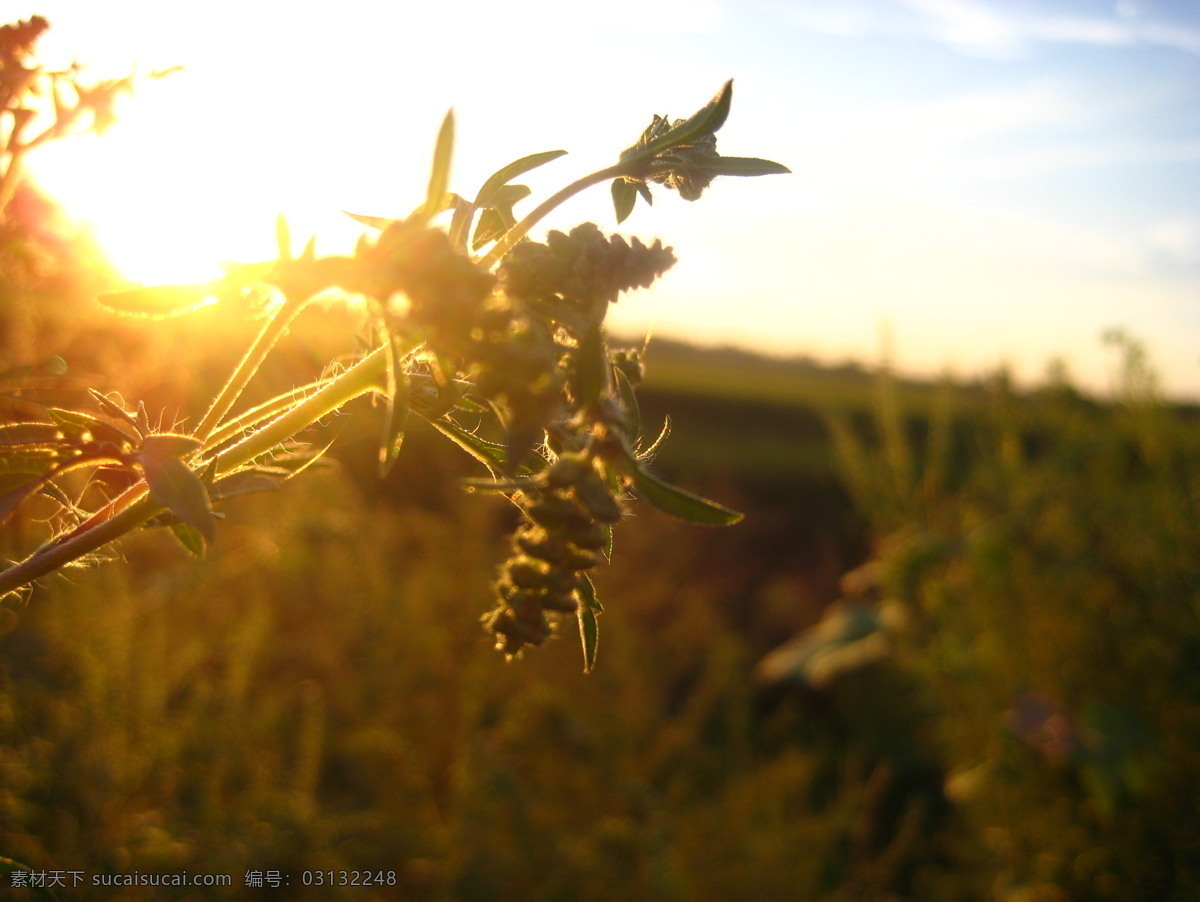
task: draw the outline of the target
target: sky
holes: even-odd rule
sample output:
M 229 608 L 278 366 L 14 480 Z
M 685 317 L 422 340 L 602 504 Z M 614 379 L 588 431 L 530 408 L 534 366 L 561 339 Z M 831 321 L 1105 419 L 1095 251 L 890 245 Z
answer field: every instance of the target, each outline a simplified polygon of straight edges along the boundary
M 604 187 L 561 207 L 545 226 L 565 229 L 581 221 L 674 246 L 680 262 L 653 290 L 624 296 L 609 319 L 615 329 L 843 362 L 877 363 L 886 355 L 901 374 L 973 378 L 1005 365 L 1025 385 L 1040 382 L 1052 360 L 1062 360 L 1075 383 L 1098 393 L 1109 389 L 1116 362 L 1100 335 L 1115 327 L 1144 342 L 1167 395 L 1200 399 L 1200 2 L 1196 0 L 611 0 L 603 5 L 554 2 L 422 4 L 345 0 L 336 4 L 47 0 L 35 5 L 0 2 L 7 21 L 37 13 L 52 21 L 42 49 L 48 62 L 77 60 L 100 78 L 182 64 L 185 72 L 141 86 L 111 133 L 48 145 L 30 167 L 73 215 L 88 220 L 130 280 L 151 283 L 204 278 L 223 261 L 273 257 L 275 215 L 283 211 L 299 238 L 317 233 L 319 250 L 346 251 L 360 230 L 341 210 L 402 217 L 422 198 L 436 129 L 448 107 L 455 110 L 458 139 L 451 189 L 471 195 L 491 171 L 526 153 L 561 148 L 570 153 L 527 178 L 536 198 L 615 160 L 655 115 L 688 116 L 733 77 L 733 111 L 717 139 L 721 153 L 779 160 L 794 174 L 718 181 L 694 204 L 661 190 L 618 228 Z

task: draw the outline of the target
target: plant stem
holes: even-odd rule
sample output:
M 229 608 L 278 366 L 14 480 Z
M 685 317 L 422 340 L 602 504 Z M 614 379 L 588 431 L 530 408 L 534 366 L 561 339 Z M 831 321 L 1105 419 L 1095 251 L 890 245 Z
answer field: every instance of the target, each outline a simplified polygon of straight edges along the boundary
M 96 525 L 60 543 L 49 546 L 0 573 L 0 598 L 100 548 L 141 525 L 161 510 L 153 501 L 146 497 Z
M 384 346 L 370 353 L 353 367 L 243 441 L 224 452 L 217 459 L 217 476 L 224 475 L 251 462 L 313 423 L 364 393 L 379 389 L 385 374 L 388 349 Z M 25 560 L 0 572 L 0 598 L 95 551 L 142 525 L 164 509 L 147 496 L 102 521 L 58 543 L 45 546 Z
M 264 326 L 206 413 L 194 435 L 202 441 L 207 439 L 234 405 L 262 363 L 266 356 L 308 301 L 307 297 L 301 299 L 287 299 Z
M 244 440 L 217 456 L 217 476 L 223 475 L 258 458 L 313 423 L 357 397 L 370 391 L 379 390 L 386 373 L 386 363 L 389 352 L 388 345 L 383 345 L 370 353 L 354 366 Z
M 506 233 L 479 261 L 483 268 L 490 269 L 501 259 L 548 213 L 576 194 L 599 183 L 625 175 L 629 167 L 629 163 L 623 162 L 598 171 L 579 179 L 560 190 L 539 205 Z

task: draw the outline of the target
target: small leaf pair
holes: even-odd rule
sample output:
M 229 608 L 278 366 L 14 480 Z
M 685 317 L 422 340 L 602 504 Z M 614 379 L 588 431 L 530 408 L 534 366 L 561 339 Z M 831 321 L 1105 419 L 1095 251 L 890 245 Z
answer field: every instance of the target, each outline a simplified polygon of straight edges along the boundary
M 203 443 L 191 436 L 164 433 L 146 436 L 136 454 L 136 459 L 142 470 L 151 496 L 155 502 L 165 508 L 206 541 L 211 542 L 215 533 L 215 520 L 207 487 L 203 478 L 186 463 L 185 459 L 200 449 Z M 192 534 L 177 530 L 176 534 L 192 551 L 195 543 Z
M 623 222 L 631 213 L 639 196 L 651 205 L 653 199 L 647 182 L 656 182 L 678 191 L 685 200 L 696 201 L 714 178 L 721 175 L 750 176 L 790 173 L 787 167 L 769 160 L 741 157 L 722 157 L 717 153 L 715 134 L 727 120 L 732 100 L 732 80 L 729 80 L 709 103 L 687 119 L 678 120 L 673 124 L 665 117 L 656 115 L 637 143 L 620 154 L 626 172 L 612 183 L 612 199 L 617 222 Z

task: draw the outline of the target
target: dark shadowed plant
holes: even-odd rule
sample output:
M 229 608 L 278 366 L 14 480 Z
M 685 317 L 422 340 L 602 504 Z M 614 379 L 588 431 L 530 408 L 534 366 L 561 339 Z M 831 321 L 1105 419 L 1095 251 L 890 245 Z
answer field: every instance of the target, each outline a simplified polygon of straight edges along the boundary
M 1104 337 L 1119 352 L 1114 403 L 1093 402 L 1071 387 L 1061 371 L 1046 389 L 1022 396 L 1001 372 L 972 416 L 947 393 L 932 410 L 925 439 L 917 440 L 913 416 L 898 401 L 895 379 L 883 377 L 872 439 L 842 416 L 831 421 L 848 488 L 878 533 L 878 556 L 863 572 L 884 600 L 876 612 L 895 626 L 885 632 L 897 663 L 921 682 L 935 714 L 941 756 L 950 770 L 945 791 L 984 852 L 971 865 L 968 842 L 960 843 L 961 873 L 974 882 L 978 898 L 995 891 L 997 898 L 1180 899 L 1195 897 L 1200 878 L 1194 853 L 1200 825 L 1194 801 L 1200 791 L 1200 670 L 1200 436 L 1194 411 L 1169 404 L 1160 397 L 1142 345 L 1117 330 Z
M 510 554 L 495 583 L 496 605 L 483 621 L 505 655 L 544 642 L 563 613 L 577 615 L 587 670 L 595 663 L 599 604 L 588 572 L 612 555 L 612 533 L 633 494 L 674 516 L 705 525 L 734 524 L 741 515 L 662 481 L 647 467 L 669 426 L 651 441 L 644 433 L 635 393 L 644 369 L 639 351 L 610 349 L 604 327 L 606 312 L 622 292 L 649 285 L 676 262 L 670 247 L 606 234 L 592 222 L 533 241 L 529 231 L 549 212 L 587 187 L 610 182 L 618 222 L 659 183 L 694 201 L 717 175 L 762 175 L 789 171 L 775 162 L 717 154 L 715 133 L 726 122 L 732 97 L 731 81 L 692 117 L 671 122 L 660 116 L 613 165 L 574 181 L 520 218 L 513 210 L 531 191 L 514 180 L 565 152 L 534 153 L 499 168 L 472 197 L 449 190 L 455 119 L 448 113 L 437 136 L 425 200 L 406 217 L 395 219 L 349 214 L 375 233 L 361 238 L 352 255 L 318 256 L 312 241 L 297 255 L 284 219 L 277 221 L 278 259 L 270 263 L 230 266 L 218 282 L 130 289 L 103 296 L 101 304 L 116 313 L 156 317 L 182 314 L 216 301 L 242 316 L 265 307 L 269 311 L 257 337 L 192 429 L 163 431 L 159 414 L 94 391 L 89 405 L 45 406 L 0 426 L 0 517 L 38 495 L 57 504 L 52 534 L 32 553 L 0 574 L 0 595 L 16 592 L 48 574 L 85 563 L 109 543 L 142 527 L 165 527 L 191 552 L 201 556 L 218 529 L 220 503 L 234 496 L 277 488 L 317 461 L 327 449 L 304 442 L 305 430 L 361 395 L 377 396 L 382 414 L 379 469 L 385 475 L 394 464 L 411 420 L 422 419 L 484 465 L 490 476 L 469 481 L 469 490 L 503 493 L 522 511 Z M 291 322 L 317 297 L 331 293 L 359 298 L 369 315 L 366 348 L 353 359 L 332 362 L 324 377 L 245 410 L 243 393 Z M 94 102 L 95 126 L 106 126 L 109 106 Z M 9 150 L 12 170 L 26 145 Z M 81 107 L 94 95 L 79 93 Z

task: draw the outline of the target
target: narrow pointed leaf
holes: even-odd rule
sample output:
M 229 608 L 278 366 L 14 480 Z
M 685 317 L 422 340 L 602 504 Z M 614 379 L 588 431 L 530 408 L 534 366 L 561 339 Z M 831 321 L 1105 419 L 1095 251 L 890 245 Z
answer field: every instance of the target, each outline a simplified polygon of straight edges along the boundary
M 67 430 L 88 431 L 97 441 L 107 441 L 117 444 L 125 442 L 136 444 L 139 439 L 137 435 L 110 422 L 79 411 L 50 408 L 47 412 L 55 422 Z
M 505 446 L 485 440 L 463 428 L 451 420 L 444 418 L 421 417 L 453 441 L 466 452 L 479 461 L 495 476 L 504 471 L 505 461 Z M 523 476 L 532 475 L 532 470 L 522 464 L 512 476 Z
M 772 174 L 790 174 L 791 170 L 783 165 L 773 161 L 757 158 L 733 157 L 718 157 L 710 168 L 718 174 L 725 176 L 758 176 Z
M 518 184 L 508 184 L 496 188 L 485 201 L 477 202 L 480 207 L 492 207 L 509 208 L 529 196 L 532 192 L 528 185 Z
M 428 419 L 431 425 L 441 432 L 482 463 L 495 475 L 503 469 L 504 459 L 504 446 L 484 440 L 447 419 Z
M 528 155 L 510 163 L 493 173 L 484 183 L 476 196 L 476 204 L 482 206 L 492 203 L 490 199 L 492 191 L 507 184 L 513 179 L 525 173 L 543 165 L 566 154 L 566 150 L 552 150 Z
M 355 221 L 374 229 L 381 230 L 392 224 L 395 220 L 390 218 L 354 213 L 349 211 L 343 210 L 344 214 Z
M 110 312 L 126 316 L 147 319 L 163 319 L 185 314 L 209 306 L 217 301 L 214 283 L 206 282 L 182 285 L 140 287 L 101 294 L 98 298 L 98 303 Z
M 0 457 L 0 478 L 15 474 L 43 476 L 53 473 L 58 466 L 60 458 L 59 448 L 34 447 L 3 448 L 3 453 Z
M 456 193 L 451 195 L 455 200 L 454 209 L 448 234 L 453 245 L 460 249 L 465 249 L 472 221 L 477 208 L 475 204 L 468 202 Z
M 703 135 L 715 133 L 726 121 L 730 109 L 732 97 L 732 80 L 728 80 L 710 102 L 686 120 L 640 148 L 631 149 L 630 156 L 635 159 L 648 159 L 669 148 L 690 143 Z
M 623 469 L 626 475 L 632 479 L 637 490 L 652 505 L 667 514 L 698 525 L 721 526 L 732 525 L 743 519 L 743 514 L 669 484 L 647 470 L 644 464 L 633 456 L 627 447 L 623 447 Z
M 292 250 L 290 229 L 283 213 L 282 212 L 277 215 L 276 224 L 276 233 L 278 256 L 280 260 L 292 260 Z
M 409 402 L 409 382 L 394 340 L 389 338 L 392 348 L 390 360 L 391 373 L 388 379 L 393 385 L 385 415 L 380 451 L 379 470 L 381 478 L 388 475 L 396 461 L 404 439 L 410 409 Z
M 469 491 L 490 492 L 511 492 L 530 488 L 532 480 L 528 477 L 506 480 L 479 478 L 466 478 L 459 481 Z
M 577 610 L 584 661 L 584 673 L 590 673 L 595 665 L 598 642 L 598 630 L 597 615 L 603 612 L 603 608 L 597 599 L 594 585 L 590 577 L 584 575 L 582 582 L 576 590 L 579 603 Z
M 511 223 L 505 221 L 505 218 L 500 211 L 494 208 L 489 208 L 482 211 L 471 243 L 473 252 L 491 241 L 497 240 L 511 227 Z
M 198 558 L 204 558 L 206 549 L 206 542 L 202 534 L 189 524 L 182 522 L 177 522 L 170 525 L 171 532 L 185 549 L 194 556 Z
M 453 110 L 449 110 L 443 121 L 437 139 L 425 203 L 425 216 L 431 217 L 443 209 L 444 198 L 448 190 L 451 162 L 453 153 L 455 126 Z
M 276 491 L 291 476 L 291 472 L 269 473 L 267 468 L 254 468 L 233 474 L 212 484 L 209 489 L 210 500 L 215 501 L 248 494 Z
M 743 514 L 665 482 L 638 465 L 630 474 L 638 491 L 655 507 L 667 514 L 698 525 L 725 526 L 734 524 L 743 519 Z
M 483 208 L 472 241 L 472 250 L 477 250 L 486 243 L 499 239 L 517 222 L 512 210 L 513 205 L 528 196 L 531 192 L 527 185 L 505 185 L 493 192 L 489 203 L 481 205 Z
M 639 406 L 634 388 L 625 372 L 618 367 L 613 367 L 613 372 L 616 378 L 616 382 L 625 416 L 628 437 L 636 444 L 641 439 L 641 419 Z
M 25 445 L 47 445 L 61 443 L 64 437 L 58 425 L 34 422 L 12 423 L 0 425 L 0 445 L 4 446 Z
M 634 208 L 638 197 L 638 190 L 635 183 L 622 178 L 613 181 L 611 188 L 612 197 L 617 224 L 621 223 L 630 215 Z
M 89 389 L 89 392 L 97 402 L 103 412 L 129 425 L 140 441 L 144 434 L 136 418 L 131 415 L 122 407 L 95 389 Z

